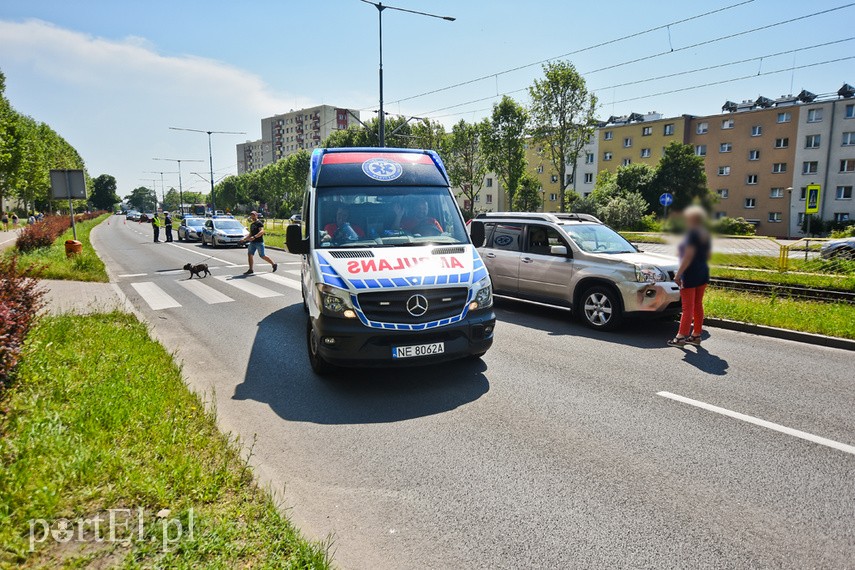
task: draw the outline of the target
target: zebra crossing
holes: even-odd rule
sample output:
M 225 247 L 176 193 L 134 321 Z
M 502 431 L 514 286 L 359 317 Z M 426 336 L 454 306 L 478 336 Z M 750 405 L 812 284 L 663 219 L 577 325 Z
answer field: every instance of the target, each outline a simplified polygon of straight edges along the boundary
M 151 310 L 158 311 L 168 309 L 178 308 L 199 300 L 208 305 L 236 302 L 247 296 L 264 299 L 284 296 L 282 288 L 294 291 L 301 291 L 299 270 L 287 270 L 276 274 L 270 273 L 258 273 L 249 277 L 229 275 L 214 276 L 204 279 L 184 279 L 172 281 L 168 280 L 131 282 L 129 285 Z

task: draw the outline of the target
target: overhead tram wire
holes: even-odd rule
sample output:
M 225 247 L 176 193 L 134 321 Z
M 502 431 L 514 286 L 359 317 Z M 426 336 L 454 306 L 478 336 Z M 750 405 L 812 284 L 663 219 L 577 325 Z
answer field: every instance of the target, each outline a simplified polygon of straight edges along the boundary
M 468 85 L 517 71 L 543 64 L 547 62 L 607 46 L 677 25 L 749 4 L 756 0 L 744 0 L 744 1 L 736 3 L 713 10 L 653 27 L 575 50 L 556 56 L 517 66 L 475 78 L 392 101 L 388 104 L 394 104 Z

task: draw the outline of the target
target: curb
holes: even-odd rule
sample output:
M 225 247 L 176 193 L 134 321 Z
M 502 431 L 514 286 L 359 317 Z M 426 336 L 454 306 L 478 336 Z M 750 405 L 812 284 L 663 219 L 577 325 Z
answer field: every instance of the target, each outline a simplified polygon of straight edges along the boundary
M 708 317 L 704 319 L 704 324 L 714 327 L 781 339 L 845 350 L 855 351 L 855 340 L 847 339 L 797 331 L 724 319 Z

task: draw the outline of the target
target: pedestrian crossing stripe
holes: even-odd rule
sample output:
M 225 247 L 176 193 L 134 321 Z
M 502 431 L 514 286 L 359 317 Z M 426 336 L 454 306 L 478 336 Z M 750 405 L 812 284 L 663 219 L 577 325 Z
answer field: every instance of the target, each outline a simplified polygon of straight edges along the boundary
M 301 290 L 301 286 L 299 282 L 274 274 L 267 273 L 258 275 L 260 277 L 269 281 L 297 290 Z
M 199 280 L 187 280 L 185 281 L 180 281 L 179 284 L 202 300 L 209 304 L 215 304 L 229 302 L 233 302 L 234 299 L 203 283 Z
M 213 285 L 223 283 L 258 298 L 280 297 L 285 294 L 264 286 L 258 282 L 269 283 L 297 291 L 301 291 L 301 284 L 299 280 L 283 275 L 268 273 L 262 273 L 247 277 L 237 276 L 215 276 L 213 282 L 209 279 L 188 279 L 163 281 L 158 284 L 149 281 L 145 282 L 133 282 L 129 283 L 134 290 L 151 309 L 157 311 L 172 308 L 178 308 L 183 305 L 174 297 L 175 291 L 170 289 L 178 285 L 181 290 L 188 292 L 198 299 L 210 305 L 239 301 Z
M 245 292 L 260 298 L 265 298 L 283 296 L 283 294 L 266 288 L 252 282 L 247 278 L 243 277 L 229 276 L 218 276 L 214 278 L 235 287 Z
M 130 284 L 149 306 L 153 310 L 160 310 L 168 308 L 173 308 L 182 306 L 177 301 L 155 284 L 151 282 L 140 282 Z

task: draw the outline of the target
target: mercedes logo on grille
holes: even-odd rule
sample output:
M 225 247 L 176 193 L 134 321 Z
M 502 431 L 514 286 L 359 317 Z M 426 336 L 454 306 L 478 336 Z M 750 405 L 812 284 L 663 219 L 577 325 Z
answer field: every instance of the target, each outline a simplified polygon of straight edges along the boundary
M 419 294 L 415 294 L 408 299 L 406 305 L 407 310 L 413 317 L 421 317 L 428 311 L 428 301 L 425 296 Z

